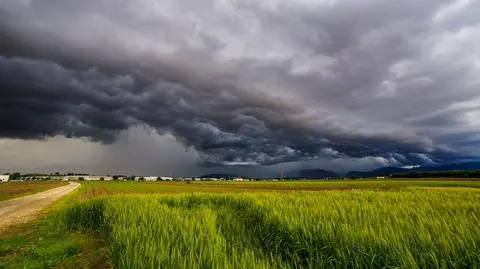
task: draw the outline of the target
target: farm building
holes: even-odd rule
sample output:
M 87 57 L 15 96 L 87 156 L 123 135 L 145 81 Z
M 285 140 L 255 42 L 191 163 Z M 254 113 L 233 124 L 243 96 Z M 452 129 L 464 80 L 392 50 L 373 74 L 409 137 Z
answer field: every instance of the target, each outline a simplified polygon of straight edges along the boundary
M 8 181 L 10 176 L 8 175 L 0 175 L 0 182 L 4 182 Z
M 153 176 L 147 176 L 149 177 L 144 177 L 145 181 L 156 181 L 157 179 L 157 177 Z
M 242 178 L 234 178 L 233 181 L 240 182 L 244 181 L 244 179 Z
M 109 176 L 89 176 L 83 175 L 85 176 L 80 175 L 76 175 L 74 176 L 66 176 L 62 177 L 62 180 L 66 181 L 71 180 L 80 180 L 81 178 L 86 181 L 95 181 L 104 180 L 106 181 L 113 180 L 113 177 Z

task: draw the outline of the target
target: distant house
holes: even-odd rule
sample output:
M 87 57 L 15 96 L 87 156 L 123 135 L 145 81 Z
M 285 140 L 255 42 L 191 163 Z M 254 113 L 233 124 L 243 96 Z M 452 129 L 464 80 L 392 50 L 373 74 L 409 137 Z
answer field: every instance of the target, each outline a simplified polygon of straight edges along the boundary
M 87 181 L 95 181 L 102 180 L 100 179 L 104 177 L 100 176 L 84 176 L 84 180 Z
M 375 178 L 380 179 L 385 179 L 388 177 L 382 176 L 378 176 Z
M 144 177 L 145 181 L 156 181 L 157 179 L 157 177 L 155 176 L 146 176 L 148 177 Z
M 9 180 L 10 175 L 0 175 L 0 182 L 5 182 Z
M 109 176 L 97 176 L 79 175 L 76 175 L 72 176 L 64 176 L 60 178 L 65 181 L 74 180 L 78 180 L 82 179 L 85 181 L 90 181 L 109 180 L 113 180 L 113 177 Z
M 242 178 L 234 178 L 233 181 L 237 182 L 241 182 L 245 180 Z

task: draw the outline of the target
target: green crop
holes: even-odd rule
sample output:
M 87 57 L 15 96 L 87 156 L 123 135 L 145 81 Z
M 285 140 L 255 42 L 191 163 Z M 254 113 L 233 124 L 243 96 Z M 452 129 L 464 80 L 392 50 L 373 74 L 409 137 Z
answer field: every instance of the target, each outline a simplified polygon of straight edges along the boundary
M 480 190 L 471 188 L 406 188 L 397 190 L 359 190 L 316 192 L 274 193 L 143 195 L 112 196 L 83 201 L 72 205 L 63 211 L 59 216 L 65 229 L 95 231 L 105 238 L 110 257 L 115 268 L 478 268 L 480 264 Z

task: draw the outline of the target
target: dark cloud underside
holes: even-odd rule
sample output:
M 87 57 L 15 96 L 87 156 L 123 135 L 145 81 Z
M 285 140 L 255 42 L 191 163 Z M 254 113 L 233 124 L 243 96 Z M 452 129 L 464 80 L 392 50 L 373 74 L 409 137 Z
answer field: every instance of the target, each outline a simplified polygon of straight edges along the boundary
M 471 135 L 480 131 L 480 97 L 478 73 L 480 69 L 479 1 L 364 1 L 275 1 L 263 2 L 241 1 L 210 1 L 199 3 L 192 1 L 81 1 L 22 1 L 8 0 L 0 3 L 1 24 L 0 63 L 0 138 L 41 139 L 63 135 L 67 137 L 86 138 L 98 143 L 111 144 L 125 131 L 136 126 L 146 126 L 161 134 L 170 133 L 185 146 L 198 152 L 200 162 L 205 166 L 273 164 L 321 159 L 382 158 L 398 165 L 447 161 L 457 157 L 477 155 L 476 145 L 479 138 Z

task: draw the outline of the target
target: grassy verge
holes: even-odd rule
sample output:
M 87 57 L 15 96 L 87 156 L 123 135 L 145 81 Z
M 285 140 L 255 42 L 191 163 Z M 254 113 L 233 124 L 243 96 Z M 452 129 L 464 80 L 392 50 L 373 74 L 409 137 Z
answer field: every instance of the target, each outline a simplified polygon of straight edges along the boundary
M 73 193 L 64 198 L 53 206 L 45 210 L 43 217 L 39 219 L 26 224 L 11 228 L 7 233 L 0 234 L 0 268 L 106 268 L 110 268 L 104 243 L 98 236 L 92 233 L 69 231 L 63 229 L 59 226 L 60 220 L 57 212 L 69 204 L 77 197 L 78 193 Z
M 10 199 L 21 196 L 32 194 L 54 188 L 66 185 L 68 184 L 68 182 L 62 181 L 27 181 L 25 182 L 0 182 L 0 201 Z

